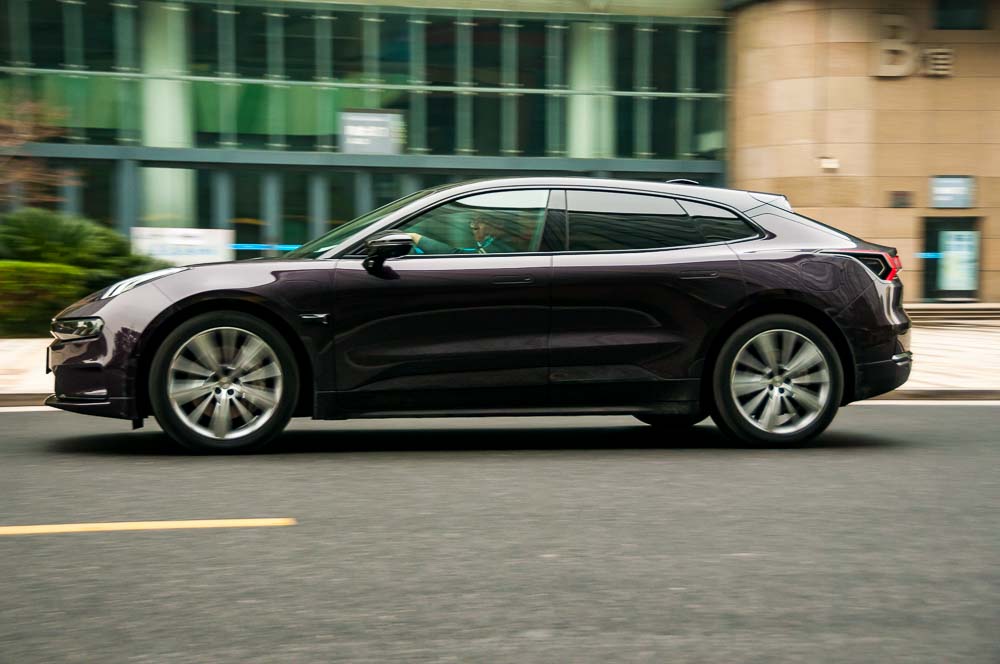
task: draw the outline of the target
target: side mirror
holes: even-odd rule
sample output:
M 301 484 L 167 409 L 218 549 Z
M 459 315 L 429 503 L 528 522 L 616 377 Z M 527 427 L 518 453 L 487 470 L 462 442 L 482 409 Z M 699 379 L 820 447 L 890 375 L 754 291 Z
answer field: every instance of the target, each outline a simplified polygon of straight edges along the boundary
M 363 263 L 366 270 L 371 273 L 381 272 L 384 261 L 406 255 L 414 248 L 414 242 L 410 234 L 397 231 L 388 231 L 388 232 L 375 236 L 366 241 L 367 256 Z

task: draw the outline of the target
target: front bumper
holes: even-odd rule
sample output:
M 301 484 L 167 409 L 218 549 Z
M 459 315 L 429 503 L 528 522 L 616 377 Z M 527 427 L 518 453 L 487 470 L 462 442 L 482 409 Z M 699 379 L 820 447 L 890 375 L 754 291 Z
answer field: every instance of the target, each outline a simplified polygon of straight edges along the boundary
M 75 413 L 105 417 L 134 420 L 138 418 L 133 398 L 127 397 L 104 400 L 96 400 L 81 398 L 74 398 L 64 395 L 52 394 L 45 400 L 44 405 Z
M 131 388 L 130 363 L 122 354 L 109 347 L 106 337 L 102 335 L 91 339 L 64 341 L 55 340 L 47 350 L 46 370 L 54 374 L 55 393 L 46 400 L 46 405 L 73 412 L 113 418 L 136 419 L 138 415 L 133 392 Z

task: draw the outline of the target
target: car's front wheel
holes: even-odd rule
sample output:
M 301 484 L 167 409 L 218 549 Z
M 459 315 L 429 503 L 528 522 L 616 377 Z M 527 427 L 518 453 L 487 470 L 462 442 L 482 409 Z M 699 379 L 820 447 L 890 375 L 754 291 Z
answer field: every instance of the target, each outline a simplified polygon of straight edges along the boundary
M 152 360 L 149 382 L 150 401 L 155 417 L 166 433 L 186 447 L 202 452 L 243 452 L 259 449 L 283 430 L 294 411 L 299 391 L 299 376 L 294 354 L 283 336 L 267 323 L 253 316 L 239 312 L 214 312 L 200 315 L 184 322 L 163 341 Z
M 758 444 L 789 445 L 805 442 L 822 432 L 834 418 L 843 395 L 843 369 L 835 346 L 820 328 L 806 320 L 790 315 L 768 315 L 748 322 L 737 329 L 722 346 L 713 371 L 714 408 L 713 418 L 721 430 L 746 442 Z

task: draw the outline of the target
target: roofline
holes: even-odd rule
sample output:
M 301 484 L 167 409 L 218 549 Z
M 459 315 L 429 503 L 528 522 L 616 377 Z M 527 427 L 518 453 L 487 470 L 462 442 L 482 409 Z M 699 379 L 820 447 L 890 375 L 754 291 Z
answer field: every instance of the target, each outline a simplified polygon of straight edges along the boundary
M 547 187 L 551 188 L 570 187 L 592 187 L 635 191 L 696 198 L 725 204 L 742 211 L 760 206 L 763 202 L 745 190 L 711 186 L 671 183 L 664 181 L 656 181 L 552 175 L 554 176 L 541 176 L 488 178 L 456 183 L 437 189 L 436 193 L 443 194 L 448 191 L 450 196 L 457 191 L 469 193 L 506 186 Z M 769 196 L 784 197 L 780 194 L 765 194 Z

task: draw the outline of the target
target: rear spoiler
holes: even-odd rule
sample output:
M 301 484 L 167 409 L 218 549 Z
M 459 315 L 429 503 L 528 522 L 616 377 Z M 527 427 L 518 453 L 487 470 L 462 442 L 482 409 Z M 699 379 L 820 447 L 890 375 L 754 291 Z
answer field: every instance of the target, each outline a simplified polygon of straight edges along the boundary
M 748 191 L 747 193 L 753 198 L 763 203 L 772 205 L 790 212 L 793 212 L 792 206 L 788 200 L 784 195 L 762 192 L 758 192 Z

